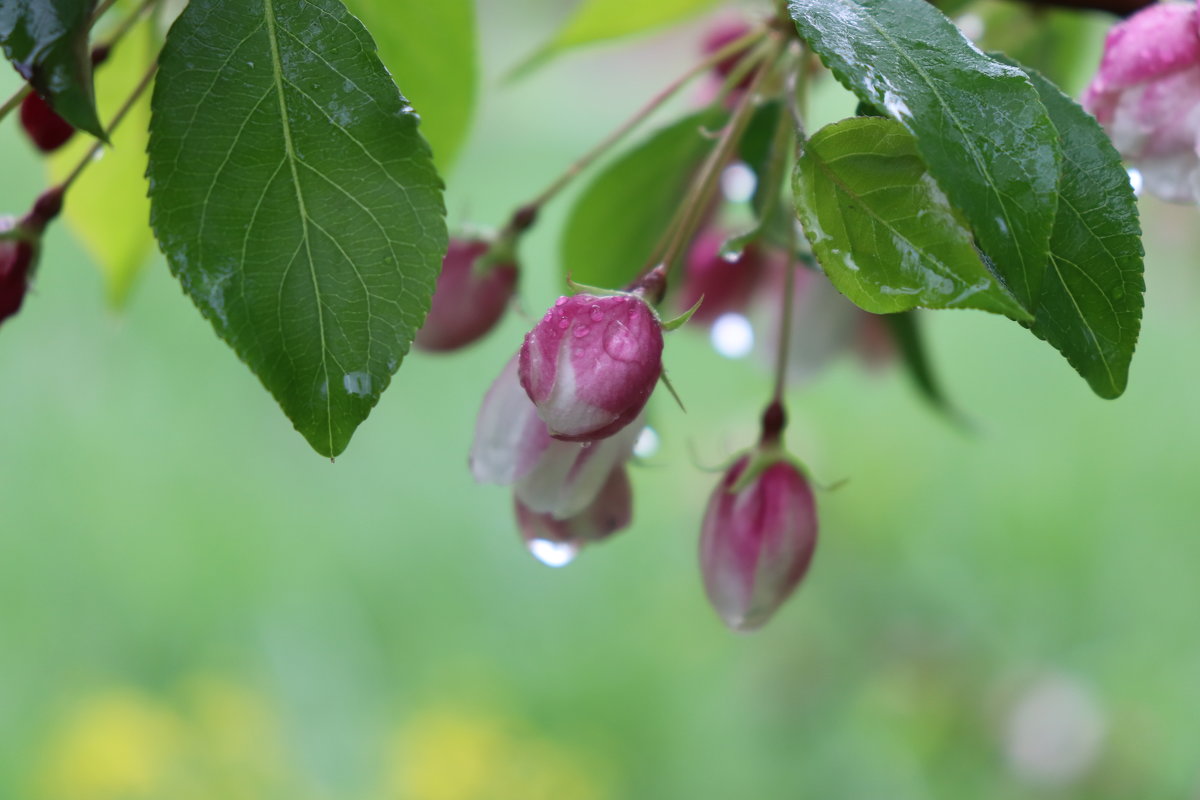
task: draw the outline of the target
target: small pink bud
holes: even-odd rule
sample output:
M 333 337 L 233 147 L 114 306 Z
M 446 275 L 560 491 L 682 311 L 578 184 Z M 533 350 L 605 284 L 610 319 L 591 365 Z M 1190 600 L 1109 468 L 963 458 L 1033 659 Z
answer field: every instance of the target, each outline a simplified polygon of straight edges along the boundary
M 539 513 L 530 508 L 518 497 L 514 497 L 515 512 L 520 531 L 528 549 L 538 560 L 551 566 L 562 566 L 570 562 L 584 545 L 600 541 L 629 526 L 632 520 L 632 491 L 626 470 L 621 465 L 612 470 L 598 493 L 590 504 L 576 515 L 561 519 L 549 513 Z
M 757 245 L 750 244 L 738 255 L 731 259 L 722 256 L 721 251 L 727 236 L 717 229 L 709 229 L 698 235 L 688 255 L 684 277 L 675 307 L 682 313 L 703 299 L 690 321 L 708 325 L 727 312 L 744 313 L 764 274 L 764 255 Z
M 706 592 L 712 606 L 731 629 L 747 632 L 761 627 L 796 588 L 808 569 L 817 541 L 817 521 L 814 498 L 807 480 L 793 464 L 781 456 L 739 488 L 739 480 L 753 458 L 745 455 L 729 469 L 711 497 L 705 513 L 700 540 L 700 560 Z
M 463 347 L 481 338 L 497 324 L 508 306 L 516 286 L 518 270 L 515 264 L 508 263 L 480 266 L 479 262 L 492 246 L 486 241 L 465 241 L 454 238 L 444 259 L 430 311 L 414 342 L 417 347 L 429 351 L 449 351 Z
M 20 107 L 20 119 L 22 127 L 34 145 L 40 150 L 48 153 L 59 149 L 71 138 L 75 131 L 74 127 L 59 115 L 37 94 L 30 92 L 22 101 Z
M 1122 157 L 1141 171 L 1146 189 L 1171 202 L 1196 203 L 1200 196 L 1200 21 L 1195 2 L 1189 3 L 1155 3 L 1113 27 L 1109 32 L 1099 70 L 1085 92 L 1081 103 L 1105 128 Z
M 641 412 L 661 375 L 662 330 L 656 315 L 642 299 L 634 295 L 598 296 L 583 294 L 560 298 L 526 337 L 520 352 L 519 379 L 553 437 L 566 441 L 591 441 L 611 436 L 634 420 Z

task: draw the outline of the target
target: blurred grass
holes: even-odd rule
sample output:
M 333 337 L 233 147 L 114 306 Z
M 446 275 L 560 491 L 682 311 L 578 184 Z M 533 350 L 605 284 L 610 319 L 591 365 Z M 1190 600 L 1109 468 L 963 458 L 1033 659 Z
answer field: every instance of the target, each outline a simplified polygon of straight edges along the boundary
M 962 435 L 928 412 L 896 371 L 872 377 L 846 361 L 792 399 L 794 447 L 824 482 L 850 481 L 821 497 L 823 542 L 806 585 L 772 624 L 752 637 L 729 635 L 704 604 L 694 548 L 703 499 L 716 478 L 692 465 L 692 448 L 711 466 L 750 441 L 768 382 L 755 363 L 718 360 L 699 336 L 671 336 L 666 361 L 689 413 L 659 396 L 652 410 L 664 449 L 636 474 L 636 526 L 561 572 L 537 566 L 518 545 L 505 490 L 474 485 L 464 464 L 481 395 L 529 323 L 515 314 L 480 348 L 446 360 L 414 355 L 336 466 L 313 455 L 251 375 L 216 338 L 157 261 L 120 317 L 105 309 L 102 281 L 61 225 L 51 232 L 34 296 L 0 336 L 0 798 L 34 798 L 578 798 L 1077 798 L 1192 797 L 1198 789 L 1200 638 L 1196 630 L 1200 452 L 1196 211 L 1146 202 L 1148 313 L 1127 396 L 1101 402 L 1053 351 L 1007 321 L 949 311 L 927 319 L 935 361 L 952 394 L 978 423 L 975 436 Z M 686 64 L 694 32 L 577 55 L 513 87 L 492 88 L 447 199 L 455 222 L 497 222 Z M 1105 729 L 1100 752 L 1080 777 L 1042 784 L 1010 767 L 1005 732 L 1015 706 L 1050 675 L 1089 695 Z M 484 5 L 485 62 L 496 76 L 550 25 L 546 2 Z M 523 304 L 533 316 L 556 294 L 562 205 L 549 212 L 527 242 Z M 40 166 L 9 123 L 0 130 L 0 208 L 23 209 L 41 187 Z

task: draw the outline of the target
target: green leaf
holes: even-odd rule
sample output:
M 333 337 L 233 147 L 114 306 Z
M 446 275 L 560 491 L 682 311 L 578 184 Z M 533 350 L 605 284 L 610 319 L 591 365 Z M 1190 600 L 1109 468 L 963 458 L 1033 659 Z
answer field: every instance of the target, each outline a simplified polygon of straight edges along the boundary
M 998 63 L 975 49 L 945 16 L 924 0 L 790 0 L 790 10 L 801 35 L 841 81 L 863 99 L 903 124 L 916 137 L 918 150 L 929 171 L 948 196 L 953 206 L 962 212 L 999 277 L 1027 311 L 1034 309 L 1045 270 L 1057 199 L 1057 179 L 1060 155 L 1055 131 L 1027 76 L 1018 68 Z
M 612 288 L 623 286 L 638 276 L 655 256 L 655 251 L 692 177 L 715 143 L 706 133 L 721 123 L 723 112 L 709 110 L 693 114 L 661 130 L 613 163 L 593 181 L 577 201 L 565 226 L 561 248 L 563 271 L 577 282 Z
M 471 123 L 477 88 L 476 29 L 473 0 L 349 0 L 346 5 L 365 25 L 377 43 L 380 56 L 399 86 L 421 117 L 421 132 L 433 149 L 436 166 L 444 173 L 449 168 L 466 139 Z
M 1144 292 L 1143 257 L 1136 199 L 1118 153 L 1096 120 L 1046 79 L 1033 71 L 1029 73 L 1062 139 L 1063 167 L 1059 185 L 1060 201 L 1051 241 L 1051 254 L 1031 330 L 1059 350 L 1099 397 L 1114 398 L 1123 393 L 1140 328 Z
M 695 15 L 716 5 L 717 0 L 593 0 L 583 0 L 554 38 L 516 68 L 514 74 L 524 73 L 535 68 L 563 51 L 579 46 L 601 42 L 654 29 Z
M 95 105 L 88 37 L 95 0 L 4 0 L 0 5 L 0 45 L 15 68 L 60 115 L 74 126 L 102 139 L 106 138 Z
M 892 313 L 918 308 L 976 308 L 1020 319 L 1032 319 L 985 268 L 966 229 L 959 223 L 944 194 L 925 168 L 912 135 L 899 122 L 877 117 L 854 117 L 824 127 L 806 143 L 797 163 L 793 190 L 797 211 L 817 259 L 835 287 L 862 308 L 873 313 Z
M 971 10 L 981 21 L 983 33 L 977 44 L 996 59 L 1028 71 L 1036 70 L 1070 93 L 1081 92 L 1101 59 L 1105 32 L 1112 26 L 1112 18 L 1102 13 L 1082 13 L 1077 9 L 1059 8 L 1012 3 L 1007 0 L 976 0 Z M 996 55 L 997 51 L 1006 54 L 1007 58 Z
M 116 307 L 124 303 L 135 280 L 153 250 L 154 240 L 147 222 L 150 212 L 145 174 L 151 99 L 145 95 L 130 110 L 121 125 L 111 136 L 112 146 L 101 159 L 90 164 L 72 186 L 62 214 L 104 276 L 109 301 Z M 106 117 L 111 116 L 148 69 L 157 54 L 158 42 L 154 21 L 147 19 L 128 32 L 114 49 L 96 78 L 101 108 Z M 48 159 L 48 168 L 54 182 L 64 178 L 94 144 L 90 141 L 76 136 L 63 148 Z
M 447 242 L 441 184 L 413 112 L 378 59 L 370 36 L 337 0 L 239 0 L 192 0 L 169 32 L 152 101 L 149 171 L 153 228 L 173 270 L 204 316 L 254 371 L 316 451 L 330 457 L 340 454 L 384 391 L 425 317 Z

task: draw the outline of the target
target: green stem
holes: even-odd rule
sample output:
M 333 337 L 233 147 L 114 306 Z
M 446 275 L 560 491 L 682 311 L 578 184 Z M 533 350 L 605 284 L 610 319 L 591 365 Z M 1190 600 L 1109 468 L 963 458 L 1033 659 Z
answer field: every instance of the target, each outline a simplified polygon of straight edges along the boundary
M 25 84 L 7 100 L 0 107 L 0 121 L 7 117 L 7 115 L 19 106 L 24 99 L 31 91 L 31 87 L 27 84 Z
M 770 52 L 736 107 L 709 155 L 693 180 L 676 218 L 668 229 L 671 233 L 664 251 L 650 268 L 662 263 L 668 273 L 686 245 L 691 240 L 704 217 L 710 202 L 718 186 L 719 176 L 740 140 L 755 110 L 759 90 L 771 70 L 771 66 L 780 49 L 780 44 L 777 38 Z
M 103 0 L 95 10 L 92 17 L 90 25 L 93 25 L 114 5 L 117 0 Z
M 535 197 L 516 211 L 505 230 L 509 235 L 520 232 L 532 225 L 540 209 L 570 184 L 573 179 L 622 140 L 629 133 L 697 76 L 709 70 L 722 61 L 744 51 L 768 36 L 766 28 L 756 28 L 709 55 L 659 92 L 634 114 L 595 146 L 574 162 L 557 178 Z
M 779 339 L 777 347 L 772 402 L 781 404 L 785 388 L 793 312 L 794 300 L 795 271 L 797 267 L 796 248 L 796 227 L 793 223 L 789 228 L 787 257 L 785 265 L 785 277 L 781 303 L 781 322 L 779 330 Z
M 107 129 L 110 138 L 125 117 L 144 92 L 150 87 L 157 70 L 157 58 L 135 88 L 114 114 Z M 82 173 L 89 163 L 93 162 L 104 146 L 102 141 L 97 140 L 75 167 L 61 183 L 58 188 L 65 192 Z

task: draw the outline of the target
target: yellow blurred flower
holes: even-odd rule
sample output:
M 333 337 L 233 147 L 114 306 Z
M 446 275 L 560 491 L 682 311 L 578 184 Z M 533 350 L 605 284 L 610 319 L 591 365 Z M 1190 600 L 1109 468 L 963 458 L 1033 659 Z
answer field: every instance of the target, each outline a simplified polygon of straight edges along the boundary
M 289 773 L 275 717 L 266 702 L 249 690 L 212 677 L 199 677 L 186 680 L 167 702 L 130 689 L 110 689 L 86 699 L 71 710 L 49 741 L 33 781 L 35 799 L 46 800 L 261 800 L 270 797 L 285 797 L 294 800 L 312 795 L 297 786 L 298 772 Z
M 425 711 L 413 717 L 396 738 L 390 752 L 388 798 L 396 800 L 601 800 L 609 795 L 600 771 L 582 754 L 566 746 L 519 730 L 516 724 L 499 716 L 444 708 Z
M 41 796 L 49 800 L 125 800 L 158 796 L 156 791 L 164 782 L 179 749 L 181 722 L 175 714 L 142 694 L 117 688 L 88 699 L 76 708 L 50 743 L 35 783 Z

